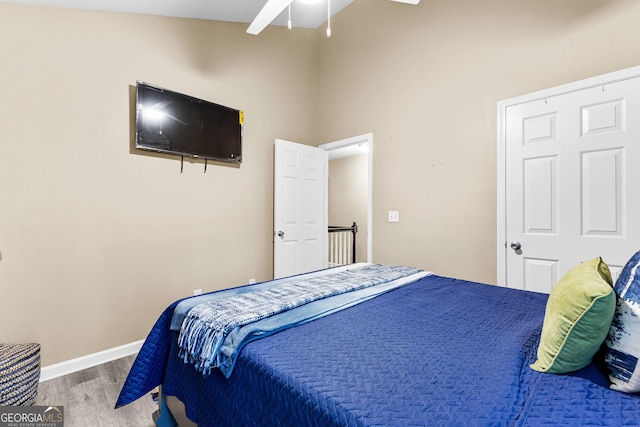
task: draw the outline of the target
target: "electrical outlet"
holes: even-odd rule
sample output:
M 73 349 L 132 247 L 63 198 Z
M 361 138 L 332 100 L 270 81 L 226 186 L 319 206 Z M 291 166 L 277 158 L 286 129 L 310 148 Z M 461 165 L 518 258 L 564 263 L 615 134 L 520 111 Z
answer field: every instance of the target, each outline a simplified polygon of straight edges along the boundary
M 248 284 L 254 284 L 256 283 L 256 279 L 254 278 L 250 278 L 248 282 Z
M 399 222 L 399 211 L 388 211 L 388 222 Z
M 195 296 L 203 294 L 202 293 L 202 289 L 197 289 L 193 290 L 193 292 L 194 297 Z

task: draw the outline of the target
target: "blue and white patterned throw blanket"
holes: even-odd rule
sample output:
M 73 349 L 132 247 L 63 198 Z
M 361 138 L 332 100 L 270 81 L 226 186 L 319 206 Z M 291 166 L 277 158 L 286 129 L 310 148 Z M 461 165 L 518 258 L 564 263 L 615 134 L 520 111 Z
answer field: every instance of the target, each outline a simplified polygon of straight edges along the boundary
M 221 348 L 227 335 L 234 329 L 312 302 L 385 283 L 420 272 L 422 271 L 411 267 L 371 264 L 360 267 L 322 276 L 284 282 L 274 286 L 240 294 L 200 304 L 192 308 L 183 320 L 178 340 L 181 355 L 186 362 L 193 363 L 196 369 L 206 375 L 222 363 Z

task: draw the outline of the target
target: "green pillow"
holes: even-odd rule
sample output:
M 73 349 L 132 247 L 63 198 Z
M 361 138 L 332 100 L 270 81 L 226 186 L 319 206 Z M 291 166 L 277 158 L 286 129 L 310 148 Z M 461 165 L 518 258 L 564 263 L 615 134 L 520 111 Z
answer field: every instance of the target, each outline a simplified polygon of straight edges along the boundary
M 564 373 L 576 371 L 588 365 L 606 337 L 611 325 L 616 305 L 616 297 L 609 268 L 599 256 L 598 258 L 582 263 L 567 272 L 553 288 L 547 302 L 544 321 L 536 361 L 530 368 L 540 372 L 555 373 Z

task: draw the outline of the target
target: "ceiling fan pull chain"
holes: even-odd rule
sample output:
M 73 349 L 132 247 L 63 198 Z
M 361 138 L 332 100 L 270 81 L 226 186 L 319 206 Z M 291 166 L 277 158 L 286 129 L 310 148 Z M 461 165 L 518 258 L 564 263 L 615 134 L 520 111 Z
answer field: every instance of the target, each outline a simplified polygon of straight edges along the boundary
M 327 33 L 326 31 L 327 37 L 331 37 L 331 0 L 328 0 L 328 20 Z

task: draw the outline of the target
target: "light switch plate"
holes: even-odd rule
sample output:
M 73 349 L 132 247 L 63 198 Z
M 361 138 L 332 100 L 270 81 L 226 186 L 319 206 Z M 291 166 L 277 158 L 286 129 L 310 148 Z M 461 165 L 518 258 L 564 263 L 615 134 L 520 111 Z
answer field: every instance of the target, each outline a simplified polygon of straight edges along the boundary
M 399 211 L 388 211 L 388 222 L 399 222 Z

